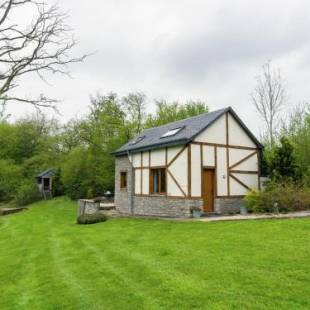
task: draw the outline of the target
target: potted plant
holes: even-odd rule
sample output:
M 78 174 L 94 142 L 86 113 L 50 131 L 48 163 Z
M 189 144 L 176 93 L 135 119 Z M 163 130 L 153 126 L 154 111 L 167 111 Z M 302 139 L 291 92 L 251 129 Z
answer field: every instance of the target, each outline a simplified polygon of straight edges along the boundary
M 247 215 L 248 213 L 248 208 L 245 206 L 241 206 L 240 209 L 240 214 L 243 215 Z
M 201 208 L 196 206 L 192 206 L 194 207 L 191 207 L 191 211 L 193 219 L 194 218 L 200 218 L 202 214 Z

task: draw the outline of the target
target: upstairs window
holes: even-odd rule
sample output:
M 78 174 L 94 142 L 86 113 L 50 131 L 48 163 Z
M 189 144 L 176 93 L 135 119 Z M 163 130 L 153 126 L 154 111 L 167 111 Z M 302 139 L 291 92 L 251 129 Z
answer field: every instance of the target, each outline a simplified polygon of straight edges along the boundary
M 146 136 L 142 136 L 138 137 L 130 142 L 130 145 L 134 145 L 142 141 L 145 137 Z
M 127 187 L 127 172 L 121 172 L 120 175 L 120 188 L 122 189 L 126 189 Z
M 172 129 L 168 131 L 164 134 L 160 137 L 163 138 L 164 138 L 176 135 L 178 133 L 185 127 L 183 126 L 184 127 L 180 127 L 173 129 Z
M 165 194 L 166 192 L 166 169 L 164 168 L 158 168 L 156 169 L 151 169 L 150 188 L 150 192 L 153 194 Z

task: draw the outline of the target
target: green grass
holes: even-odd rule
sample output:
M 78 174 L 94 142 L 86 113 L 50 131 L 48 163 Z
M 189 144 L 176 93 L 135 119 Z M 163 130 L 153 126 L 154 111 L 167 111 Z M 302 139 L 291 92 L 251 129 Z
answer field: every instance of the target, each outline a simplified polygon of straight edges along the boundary
M 0 217 L 0 309 L 191 309 L 195 308 L 212 309 L 310 309 L 310 219 L 219 222 L 215 223 L 183 222 L 137 219 L 111 219 L 103 223 L 92 225 L 75 225 L 76 204 L 62 198 L 35 204 L 26 211 L 12 215 Z

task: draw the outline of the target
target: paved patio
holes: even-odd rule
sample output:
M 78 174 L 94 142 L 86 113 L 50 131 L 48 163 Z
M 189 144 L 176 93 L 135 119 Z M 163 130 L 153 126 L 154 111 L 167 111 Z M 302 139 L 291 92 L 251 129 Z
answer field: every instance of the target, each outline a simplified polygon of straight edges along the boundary
M 280 219 L 299 218 L 310 217 L 310 211 L 299 211 L 297 212 L 291 212 L 284 214 L 255 214 L 239 215 L 241 214 L 223 216 L 221 215 L 209 217 L 204 217 L 195 219 L 193 218 L 189 220 L 191 220 L 204 222 L 223 221 L 245 220 L 249 220 L 268 219 Z

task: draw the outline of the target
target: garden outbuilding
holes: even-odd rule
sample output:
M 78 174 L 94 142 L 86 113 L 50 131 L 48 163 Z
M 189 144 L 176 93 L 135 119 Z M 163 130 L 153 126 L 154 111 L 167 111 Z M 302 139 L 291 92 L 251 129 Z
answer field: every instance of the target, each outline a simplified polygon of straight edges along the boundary
M 53 179 L 55 175 L 55 169 L 48 169 L 38 174 L 37 177 L 36 177 L 39 190 L 42 195 L 44 199 L 52 198 L 52 193 Z
M 260 159 L 262 146 L 241 120 L 231 107 L 226 108 L 146 130 L 123 146 L 115 151 L 116 176 L 115 181 L 115 205 L 118 212 L 125 214 L 153 216 L 190 216 L 192 208 L 199 208 L 206 213 L 212 212 L 221 213 L 234 212 L 239 210 L 242 199 L 249 189 L 260 189 Z

